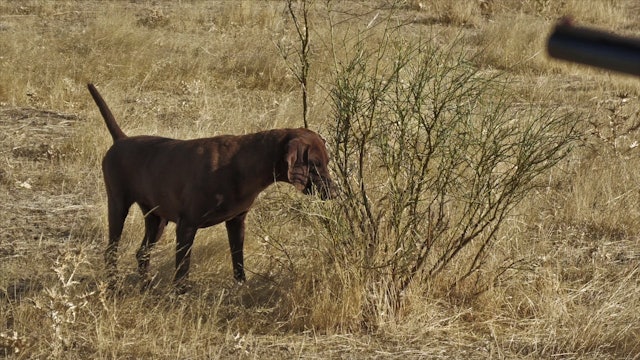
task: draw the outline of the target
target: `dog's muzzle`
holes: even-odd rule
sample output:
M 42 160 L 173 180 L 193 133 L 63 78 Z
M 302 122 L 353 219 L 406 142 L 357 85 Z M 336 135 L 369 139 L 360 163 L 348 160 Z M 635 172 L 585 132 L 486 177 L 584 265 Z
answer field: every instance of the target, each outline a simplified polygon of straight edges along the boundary
M 319 177 L 315 179 L 310 179 L 307 184 L 303 191 L 304 194 L 309 195 L 313 195 L 318 194 L 322 200 L 329 200 L 337 197 L 337 190 L 332 180 L 327 178 Z

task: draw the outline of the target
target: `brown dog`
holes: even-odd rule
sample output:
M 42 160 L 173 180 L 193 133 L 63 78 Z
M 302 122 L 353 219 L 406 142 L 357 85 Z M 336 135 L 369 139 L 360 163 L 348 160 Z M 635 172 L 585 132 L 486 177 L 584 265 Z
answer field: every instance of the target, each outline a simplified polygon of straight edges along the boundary
M 140 274 L 147 280 L 150 250 L 160 237 L 168 220 L 175 222 L 177 239 L 175 284 L 178 290 L 183 290 L 187 280 L 190 262 L 190 252 L 197 229 L 225 222 L 231 250 L 234 278 L 241 283 L 246 279 L 243 267 L 243 246 L 246 215 L 259 193 L 276 181 L 288 182 L 307 195 L 318 192 L 322 199 L 333 198 L 334 188 L 327 166 L 329 161 L 324 142 L 318 134 L 306 129 L 278 129 L 240 136 L 229 135 L 189 140 L 179 140 L 153 136 L 127 137 L 119 127 L 104 100 L 92 84 L 88 84 L 88 88 L 105 121 L 114 143 L 104 156 L 102 165 L 108 200 L 109 242 L 105 254 L 108 275 L 112 286 L 116 270 L 117 247 L 130 206 L 136 202 L 145 214 L 145 235 L 136 255 Z

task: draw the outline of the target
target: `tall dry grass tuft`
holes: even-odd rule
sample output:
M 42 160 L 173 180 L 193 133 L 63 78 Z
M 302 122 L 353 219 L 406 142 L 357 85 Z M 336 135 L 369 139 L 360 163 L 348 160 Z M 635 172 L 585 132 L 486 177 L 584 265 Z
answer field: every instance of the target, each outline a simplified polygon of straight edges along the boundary
M 33 307 L 42 312 L 41 316 L 45 318 L 41 323 L 45 328 L 49 328 L 50 332 L 47 337 L 43 340 L 49 344 L 49 354 L 55 358 L 61 357 L 70 348 L 84 346 L 82 337 L 77 337 L 79 319 L 83 317 L 82 313 L 88 311 L 89 304 L 98 291 L 89 289 L 81 284 L 80 274 L 81 268 L 89 264 L 88 255 L 82 247 L 63 250 L 52 265 L 52 270 L 57 277 L 55 285 L 45 288 L 43 297 L 35 297 Z

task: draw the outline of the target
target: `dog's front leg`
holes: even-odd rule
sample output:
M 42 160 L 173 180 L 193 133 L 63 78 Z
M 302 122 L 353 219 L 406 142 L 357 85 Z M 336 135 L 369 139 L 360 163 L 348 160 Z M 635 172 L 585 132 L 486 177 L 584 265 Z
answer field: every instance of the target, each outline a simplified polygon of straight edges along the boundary
M 228 235 L 232 259 L 233 270 L 234 274 L 234 279 L 239 282 L 242 283 L 246 281 L 243 262 L 243 247 L 245 232 L 245 220 L 247 212 L 245 212 L 225 222 Z
M 174 279 L 174 285 L 178 293 L 183 293 L 189 290 L 187 283 L 190 264 L 190 258 L 192 246 L 197 229 L 198 228 L 181 219 L 177 224 L 176 233 L 177 240 L 176 255 L 176 271 Z

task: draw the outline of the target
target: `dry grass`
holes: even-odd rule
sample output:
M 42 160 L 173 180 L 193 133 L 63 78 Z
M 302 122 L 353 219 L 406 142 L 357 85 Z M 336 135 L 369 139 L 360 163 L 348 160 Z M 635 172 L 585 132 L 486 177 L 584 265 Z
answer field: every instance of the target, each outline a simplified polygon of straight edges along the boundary
M 499 234 L 490 265 L 482 275 L 482 293 L 471 283 L 448 289 L 438 283 L 412 287 L 404 294 L 406 305 L 396 313 L 375 314 L 376 326 L 362 324 L 365 303 L 388 301 L 381 287 L 363 289 L 358 273 L 325 258 L 332 245 L 319 228 L 310 226 L 300 212 L 319 213 L 327 205 L 295 194 L 289 185 L 273 186 L 260 198 L 248 219 L 246 262 L 250 281 L 240 287 L 233 283 L 225 231 L 221 226 L 198 232 L 192 264 L 193 292 L 183 297 L 172 296 L 170 282 L 173 263 L 173 226 L 151 256 L 157 287 L 140 294 L 133 256 L 142 234 L 142 215 L 134 208 L 127 222 L 119 265 L 123 277 L 121 294 L 111 297 L 104 291 L 102 256 L 106 231 L 106 208 L 99 163 L 111 140 L 84 85 L 95 81 L 127 134 L 149 133 L 184 138 L 302 125 L 299 88 L 275 44 L 296 42 L 283 2 L 171 2 L 0 0 L 0 180 L 0 354 L 20 358 L 160 358 L 525 358 L 640 359 L 640 247 L 639 134 L 633 127 L 640 119 L 640 86 L 637 80 L 547 59 L 542 47 L 554 19 L 569 12 L 580 22 L 638 35 L 640 9 L 634 1 L 408 1 L 391 17 L 406 24 L 407 32 L 444 43 L 460 37 L 467 47 L 481 50 L 476 64 L 489 72 L 500 68 L 513 75 L 513 88 L 524 103 L 548 101 L 583 114 L 583 140 L 572 154 L 542 179 L 537 192 L 520 205 Z M 331 80 L 326 9 L 323 2 L 317 2 L 312 17 L 311 127 L 323 130 L 331 120 L 325 91 Z M 370 25 L 383 1 L 347 3 L 334 19 L 342 21 L 334 35 Z

